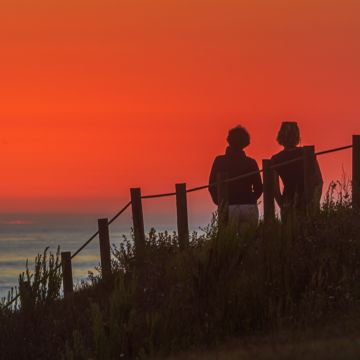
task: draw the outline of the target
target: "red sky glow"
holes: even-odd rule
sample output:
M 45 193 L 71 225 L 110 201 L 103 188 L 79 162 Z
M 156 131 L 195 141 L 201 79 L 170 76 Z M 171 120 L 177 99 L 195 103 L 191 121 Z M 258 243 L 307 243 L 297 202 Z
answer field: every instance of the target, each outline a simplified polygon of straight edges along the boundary
M 0 141 L 1 163 L 0 212 L 76 211 L 81 212 L 114 211 L 128 200 L 130 187 L 140 186 L 144 193 L 173 191 L 175 182 L 187 182 L 188 186 L 205 185 L 214 156 L 224 151 L 227 130 L 238 124 L 244 125 L 251 132 L 252 144 L 246 151 L 260 162 L 280 149 L 275 140 L 280 121 L 297 120 L 302 128 L 302 144 L 315 144 L 318 150 L 350 144 L 352 134 L 360 132 L 360 41 L 360 4 L 359 0 L 327 1 L 318 0 L 268 1 L 253 0 L 131 1 L 96 0 L 86 1 L 4 0 L 0 14 L 1 64 L 0 105 Z M 350 151 L 322 158 L 321 164 L 326 181 L 339 178 L 343 168 L 350 175 Z M 200 211 L 213 210 L 206 191 L 192 199 L 192 204 Z M 158 207 L 168 208 L 171 203 L 166 202 Z

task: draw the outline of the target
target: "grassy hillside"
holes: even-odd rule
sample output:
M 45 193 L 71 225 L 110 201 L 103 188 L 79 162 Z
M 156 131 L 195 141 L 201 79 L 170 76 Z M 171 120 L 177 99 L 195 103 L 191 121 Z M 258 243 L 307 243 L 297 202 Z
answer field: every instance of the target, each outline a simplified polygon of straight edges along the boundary
M 24 274 L 19 281 L 22 303 L 13 311 L 2 309 L 0 313 L 0 354 L 3 359 L 49 358 L 90 359 L 142 358 L 150 356 L 163 357 L 194 347 L 212 347 L 230 336 L 240 339 L 259 338 L 277 333 L 282 329 L 304 332 L 345 313 L 350 308 L 357 308 L 360 298 L 360 214 L 351 208 L 349 195 L 335 183 L 331 188 L 320 212 L 310 217 L 293 217 L 285 225 L 277 221 L 267 226 L 260 224 L 239 234 L 232 228 L 218 223 L 216 217 L 202 235 L 192 233 L 189 250 L 180 251 L 176 234 L 150 232 L 147 237 L 146 260 L 141 272 L 136 268 L 133 239 L 127 239 L 113 248 L 113 281 L 102 284 L 100 276 L 90 275 L 90 284 L 82 284 L 71 299 L 62 300 L 60 293 L 60 273 L 55 269 L 57 256 L 39 256 L 34 274 Z M 30 287 L 24 282 L 28 276 L 30 281 Z
M 316 323 L 309 324 L 305 327 L 299 327 L 281 326 L 265 334 L 259 333 L 252 336 L 246 336 L 225 339 L 219 343 L 215 343 L 208 347 L 199 345 L 192 349 L 168 356 L 168 360 L 199 360 L 206 359 L 213 360 L 217 359 L 228 360 L 307 360 L 317 360 L 321 359 L 332 360 L 355 360 L 359 359 L 360 349 L 360 307 L 353 307 L 345 310 L 340 313 L 329 314 L 329 316 Z

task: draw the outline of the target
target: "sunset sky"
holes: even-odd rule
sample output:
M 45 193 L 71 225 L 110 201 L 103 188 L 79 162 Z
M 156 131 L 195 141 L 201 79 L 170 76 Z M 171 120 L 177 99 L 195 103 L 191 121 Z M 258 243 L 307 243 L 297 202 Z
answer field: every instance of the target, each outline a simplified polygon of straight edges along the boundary
M 252 143 L 246 152 L 260 161 L 279 150 L 274 138 L 282 120 L 296 120 L 302 128 L 302 144 L 315 144 L 318 150 L 350 144 L 352 134 L 360 132 L 360 2 L 356 0 L 261 0 L 137 0 L 61 0 L 1 0 L 0 15 L 1 66 L 0 71 L 0 141 L 1 163 L 0 213 L 23 212 L 113 212 L 128 200 L 130 187 L 141 187 L 144 194 L 173 191 L 175 182 L 187 182 L 188 186 L 205 185 L 214 156 L 224 151 L 227 130 L 238 124 L 244 125 L 251 133 Z M 350 176 L 350 151 L 320 159 L 325 180 L 340 178 L 343 166 Z M 206 190 L 193 198 L 190 204 L 199 211 L 213 210 Z M 161 206 L 168 207 L 171 203 L 165 200 Z

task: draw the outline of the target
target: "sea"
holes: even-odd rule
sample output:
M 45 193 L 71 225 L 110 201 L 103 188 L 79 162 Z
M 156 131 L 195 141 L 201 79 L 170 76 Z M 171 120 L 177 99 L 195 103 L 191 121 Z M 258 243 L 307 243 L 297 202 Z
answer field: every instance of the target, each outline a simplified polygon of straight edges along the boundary
M 31 272 L 34 268 L 34 261 L 37 254 L 42 254 L 45 249 L 54 254 L 59 246 L 61 251 L 69 251 L 73 253 L 97 231 L 97 219 L 95 215 L 89 214 L 25 214 L 0 214 L 0 298 L 6 297 L 11 288 L 18 286 L 19 274 L 25 271 L 27 262 Z M 96 268 L 100 261 L 99 240 L 97 236 L 87 247 L 72 260 L 74 286 L 88 279 L 89 271 L 96 273 Z M 110 228 L 110 239 L 112 246 L 119 246 L 124 236 L 129 238 L 131 229 L 131 216 L 127 214 L 122 217 L 121 221 L 114 223 Z M 157 218 L 157 220 L 166 218 L 167 223 L 157 221 L 156 231 L 168 230 L 173 232 L 176 228 L 176 221 L 175 217 L 167 218 L 163 216 Z M 207 225 L 209 217 L 194 219 L 194 224 L 189 226 L 191 230 L 201 231 L 201 227 Z M 146 226 L 146 232 L 151 228 Z M 156 223 L 154 219 L 150 223 Z

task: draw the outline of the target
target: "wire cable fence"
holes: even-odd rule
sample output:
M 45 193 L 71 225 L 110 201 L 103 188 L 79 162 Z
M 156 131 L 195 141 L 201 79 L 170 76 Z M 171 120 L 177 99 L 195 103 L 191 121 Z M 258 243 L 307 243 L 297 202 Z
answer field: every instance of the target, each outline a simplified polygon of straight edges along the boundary
M 234 177 L 223 180 L 223 183 L 229 183 L 259 174 L 264 172 L 264 169 L 258 169 L 260 170 L 251 172 Z M 353 144 L 339 147 L 317 152 L 313 155 L 320 156 L 341 151 L 353 148 Z M 75 258 L 78 254 L 92 242 L 99 234 L 99 229 L 86 241 L 71 255 L 71 259 Z M 108 221 L 108 225 L 110 225 L 117 220 L 132 204 L 131 200 L 124 205 L 122 209 L 119 211 Z M 150 199 L 168 197 L 174 196 L 178 193 L 174 192 L 165 193 L 148 195 L 141 196 L 141 199 Z M 303 160 L 305 156 L 301 156 L 294 159 L 277 164 L 270 167 L 271 169 L 275 170 L 280 167 L 284 166 Z M 206 189 L 213 186 L 217 186 L 217 182 L 199 186 L 192 188 L 186 190 L 186 193 L 190 193 Z M 15 301 L 19 299 L 21 293 L 17 293 L 17 295 L 5 304 L 3 308 L 9 308 Z M 59 270 L 62 266 L 62 262 L 53 270 L 55 271 Z

